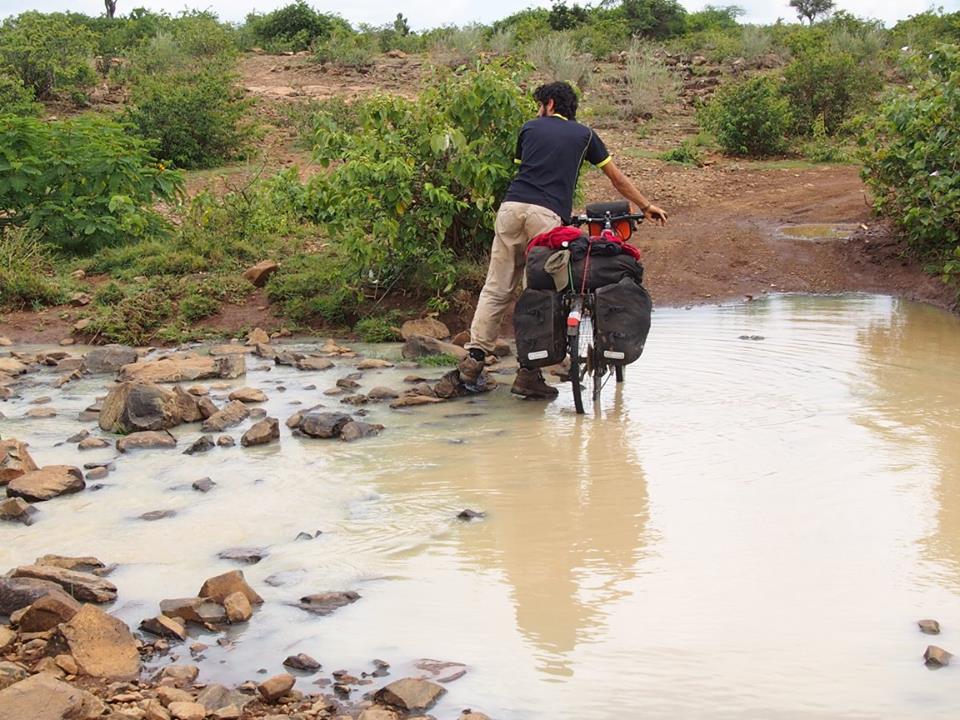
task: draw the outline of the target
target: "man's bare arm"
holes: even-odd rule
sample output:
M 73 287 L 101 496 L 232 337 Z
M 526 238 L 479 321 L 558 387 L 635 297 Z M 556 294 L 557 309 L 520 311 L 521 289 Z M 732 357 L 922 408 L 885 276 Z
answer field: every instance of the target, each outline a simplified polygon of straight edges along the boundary
M 647 200 L 626 175 L 615 164 L 612 160 L 603 165 L 602 169 L 615 189 L 625 198 L 635 205 L 651 220 L 657 221 L 663 226 L 667 220 L 667 215 L 664 211 Z

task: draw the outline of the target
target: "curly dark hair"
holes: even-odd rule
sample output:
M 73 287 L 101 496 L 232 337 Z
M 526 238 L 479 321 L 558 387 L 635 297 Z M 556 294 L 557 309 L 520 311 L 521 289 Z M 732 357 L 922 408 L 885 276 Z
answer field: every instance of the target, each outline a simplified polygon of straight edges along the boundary
M 554 102 L 554 112 L 563 116 L 570 120 L 575 120 L 578 106 L 578 98 L 572 86 L 566 82 L 559 81 L 542 85 L 535 89 L 533 96 L 538 103 L 546 105 L 551 98 Z

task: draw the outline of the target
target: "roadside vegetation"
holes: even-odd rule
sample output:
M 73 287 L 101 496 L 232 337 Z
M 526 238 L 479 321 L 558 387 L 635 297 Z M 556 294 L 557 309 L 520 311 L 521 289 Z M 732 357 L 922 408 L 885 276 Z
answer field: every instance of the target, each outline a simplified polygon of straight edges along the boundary
M 175 16 L 138 9 L 115 17 L 26 12 L 0 22 L 0 307 L 9 310 L 59 305 L 86 294 L 84 335 L 103 341 L 172 342 L 205 336 L 204 320 L 257 292 L 241 272 L 266 257 L 281 264 L 260 295 L 293 327 L 353 328 L 367 339 L 389 335 L 394 308 L 405 305 L 442 313 L 460 310 L 482 281 L 493 213 L 514 169 L 511 156 L 515 130 L 534 110 L 527 90 L 541 79 L 566 79 L 580 88 L 584 120 L 601 127 L 632 127 L 639 137 L 672 106 L 691 108 L 700 132 L 657 155 L 666 162 L 700 166 L 712 155 L 861 163 L 879 212 L 894 219 L 914 251 L 949 282 L 960 276 L 960 176 L 955 155 L 960 136 L 960 13 L 924 12 L 889 28 L 836 9 L 824 0 L 795 0 L 798 21 L 762 26 L 743 24 L 740 8 L 723 5 L 689 13 L 673 0 L 624 0 L 592 6 L 555 2 L 551 9 L 526 9 L 494 23 L 413 31 L 402 13 L 381 26 L 356 26 L 300 1 L 231 26 L 208 12 L 186 11 Z M 293 169 L 262 171 L 261 141 L 271 129 L 238 80 L 244 53 L 298 53 L 326 71 L 370 73 L 385 56 L 419 55 L 428 69 L 418 100 L 378 94 L 350 103 L 340 98 L 299 103 L 284 114 L 322 170 L 307 179 Z M 261 169 L 225 186 L 205 185 L 199 171 L 241 161 Z

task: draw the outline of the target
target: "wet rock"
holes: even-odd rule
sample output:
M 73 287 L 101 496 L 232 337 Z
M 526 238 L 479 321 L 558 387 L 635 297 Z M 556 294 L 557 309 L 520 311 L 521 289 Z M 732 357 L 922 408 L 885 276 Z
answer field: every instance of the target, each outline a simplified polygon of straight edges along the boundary
M 408 712 L 425 711 L 432 707 L 446 691 L 443 687 L 428 680 L 417 678 L 405 678 L 393 682 L 386 686 L 376 693 L 374 697 L 377 702 L 396 707 Z
M 457 515 L 457 519 L 468 522 L 470 521 L 482 519 L 486 517 L 486 513 L 482 511 L 477 511 L 470 509 L 465 509 Z
M 21 665 L 11 662 L 0 662 L 0 691 L 1 691 L 12 685 L 25 679 L 30 675 L 29 671 Z
M 86 439 L 90 437 L 90 432 L 84 429 L 68 437 L 64 442 L 73 444 L 75 443 L 79 443 Z
M 60 593 L 43 596 L 27 608 L 19 620 L 19 629 L 21 633 L 36 633 L 45 632 L 54 628 L 59 624 L 69 621 L 80 609 L 80 604 L 65 594 Z
M 104 711 L 103 703 L 89 693 L 65 683 L 46 673 L 40 673 L 15 683 L 0 691 L 0 720 L 91 720 L 101 715 Z
M 394 399 L 399 397 L 399 393 L 393 389 L 381 386 L 377 386 L 370 390 L 366 395 L 372 400 L 379 400 Z
M 401 352 L 404 358 L 415 359 L 432 355 L 450 355 L 459 360 L 466 356 L 467 351 L 463 348 L 452 343 L 447 343 L 437 339 L 420 335 L 411 335 L 406 341 Z
M 259 327 L 257 327 L 248 334 L 246 342 L 246 345 L 255 347 L 259 345 L 269 345 L 270 341 L 269 335 L 266 331 Z
M 139 515 L 138 519 L 149 522 L 158 521 L 164 519 L 168 519 L 176 516 L 177 514 L 175 510 L 166 509 L 168 510 L 160 510 L 152 511 Z
M 23 474 L 10 481 L 7 486 L 7 496 L 12 497 L 19 497 L 28 501 L 35 502 L 46 501 L 64 494 L 69 494 L 82 491 L 85 487 L 82 473 L 79 468 L 62 465 L 51 465 Z
M 296 361 L 295 366 L 298 369 L 304 371 L 321 371 L 330 369 L 334 367 L 334 363 L 328 358 L 308 356 Z
M 263 599 L 247 584 L 242 571 L 236 570 L 216 576 L 205 581 L 198 594 L 199 597 L 208 598 L 216 602 L 223 602 L 226 597 L 236 592 L 241 592 L 251 604 L 263 604 Z
M 297 670 L 309 672 L 313 672 L 321 668 L 321 664 L 316 660 L 310 656 L 304 653 L 300 653 L 296 655 L 288 656 L 283 662 L 284 666 Z
M 443 402 L 443 400 L 439 398 L 422 395 L 408 395 L 401 397 L 390 403 L 389 407 L 393 409 L 399 409 Z
M 197 405 L 203 420 L 207 419 L 219 412 L 220 408 L 208 397 L 205 396 L 198 398 Z
M 381 369 L 394 367 L 393 363 L 384 359 L 372 358 L 365 358 L 358 363 L 356 367 L 360 370 L 377 369 Z
M 236 442 L 235 442 L 234 438 L 228 435 L 222 435 L 217 438 L 217 446 L 226 448 L 235 446 Z
M 226 429 L 237 425 L 241 423 L 249 417 L 250 411 L 245 404 L 239 401 L 232 401 L 224 407 L 224 408 L 205 420 L 202 425 L 202 429 L 206 432 L 221 432 Z
M 136 363 L 138 359 L 136 349 L 120 345 L 108 345 L 91 350 L 83 357 L 83 369 L 90 374 L 111 374 L 120 370 L 123 366 Z
M 27 365 L 15 358 L 9 357 L 0 358 L 0 373 L 7 375 L 14 376 L 21 375 L 27 372 Z
M 271 678 L 258 685 L 257 689 L 264 701 L 270 703 L 274 703 L 292 690 L 295 683 L 295 679 L 292 675 L 284 673 Z
M 144 631 L 160 637 L 174 638 L 181 641 L 185 640 L 187 636 L 185 626 L 180 620 L 162 614 L 152 618 L 144 619 L 140 624 L 140 629 Z
M 231 341 L 231 343 L 214 346 L 209 349 L 209 355 L 215 357 L 233 355 L 244 355 L 251 350 L 235 341 Z
M 256 564 L 269 555 L 269 551 L 265 548 L 251 547 L 234 547 L 219 552 L 217 556 L 222 559 L 248 564 Z
M 29 606 L 45 595 L 54 594 L 62 594 L 63 590 L 58 584 L 48 580 L 42 580 L 24 577 L 14 577 L 0 576 L 0 615 L 9 616 Z
M 212 717 L 216 720 L 239 720 L 242 716 L 242 712 L 240 708 L 234 705 L 229 705 L 214 712 Z
M 421 318 L 423 319 L 411 320 L 404 322 L 400 329 L 400 333 L 405 341 L 414 336 L 421 336 L 441 340 L 450 337 L 450 332 L 447 326 L 440 321 L 433 318 Z
M 754 341 L 761 341 L 765 340 L 765 337 L 760 335 L 742 335 L 737 338 L 741 340 Z
M 205 419 L 204 411 L 200 406 L 200 402 L 198 398 L 186 391 L 179 385 L 174 387 L 173 392 L 176 398 L 177 414 L 181 422 L 188 423 L 196 422 Z
M 358 421 L 352 421 L 344 425 L 340 434 L 340 439 L 346 442 L 350 442 L 367 437 L 380 434 L 385 426 L 378 424 L 374 424 Z
M 109 581 L 92 574 L 49 565 L 29 565 L 15 568 L 9 575 L 13 578 L 23 578 L 46 581 L 55 584 L 68 594 L 82 602 L 101 603 L 106 603 L 114 601 L 117 595 L 117 588 Z
M 34 507 L 21 498 L 15 497 L 0 500 L 0 521 L 19 522 L 26 525 L 31 525 L 33 522 L 33 516 L 36 511 Z
M 936 635 L 940 633 L 940 625 L 938 621 L 930 619 L 926 619 L 918 621 L 918 625 L 921 631 L 925 634 Z
M 203 435 L 192 443 L 184 452 L 183 454 L 192 455 L 207 452 L 215 447 L 214 441 L 211 435 Z
M 192 597 L 186 598 L 167 599 L 161 600 L 159 604 L 161 615 L 182 620 L 186 622 L 194 622 L 198 623 L 202 622 L 199 610 L 206 600 L 200 597 Z
M 355 380 L 349 377 L 345 377 L 337 380 L 336 383 L 337 387 L 341 388 L 345 390 L 353 390 L 359 388 L 360 384 Z
M 242 592 L 233 592 L 224 599 L 223 604 L 228 621 L 232 624 L 247 622 L 252 616 L 252 608 L 250 603 Z
M 90 556 L 66 556 L 51 554 L 46 554 L 36 559 L 34 565 L 54 567 L 82 572 L 94 572 L 105 569 L 106 565 L 96 557 Z
M 207 493 L 215 487 L 218 484 L 208 477 L 205 477 L 193 482 L 191 486 L 195 490 L 202 493 Z
M 85 478 L 88 481 L 96 481 L 105 478 L 109 473 L 108 467 L 104 466 L 100 466 L 90 470 L 86 473 Z
M 415 662 L 415 667 L 425 673 L 422 678 L 427 679 L 446 684 L 462 678 L 467 673 L 467 666 L 461 663 L 428 659 L 423 659 Z
M 167 708 L 174 720 L 204 720 L 207 714 L 206 708 L 202 705 L 192 702 L 173 702 Z
M 188 685 L 194 682 L 199 674 L 199 669 L 196 665 L 174 664 L 165 667 L 161 670 L 157 678 L 159 683 L 166 686 L 181 687 Z
M 291 429 L 295 429 L 299 427 L 305 414 L 305 411 L 299 411 L 288 418 L 285 422 L 286 426 Z
M 335 591 L 315 594 L 302 597 L 296 606 L 313 614 L 324 616 L 330 614 L 341 607 L 351 604 L 357 601 L 361 597 L 358 593 L 351 591 Z
M 268 399 L 267 395 L 261 390 L 256 388 L 246 387 L 231 392 L 228 396 L 229 400 L 235 400 L 246 403 L 257 403 L 266 402 Z
M 78 449 L 81 450 L 102 449 L 110 446 L 110 442 L 102 438 L 88 437 L 78 443 Z
M 400 716 L 395 710 L 379 705 L 374 705 L 364 710 L 359 716 L 357 720 L 399 720 Z
M 456 334 L 451 340 L 452 343 L 461 347 L 464 347 L 470 340 L 470 335 L 469 331 L 462 331 Z
M 491 718 L 485 714 L 481 712 L 465 709 L 457 719 L 458 720 L 491 720 Z
M 123 453 L 131 450 L 144 449 L 167 449 L 174 448 L 177 442 L 173 435 L 166 431 L 143 431 L 141 432 L 135 432 L 119 439 L 116 444 L 117 449 Z
M 153 361 L 141 362 L 125 365 L 118 376 L 121 381 L 137 381 L 149 383 L 177 383 L 216 378 L 233 379 L 240 377 L 246 373 L 245 359 L 243 355 L 228 355 L 219 357 L 204 356 L 192 357 L 170 357 Z
M 15 439 L 0 440 L 0 485 L 4 485 L 28 472 L 35 471 L 38 467 L 27 450 L 26 444 Z
M 60 632 L 82 674 L 114 680 L 128 680 L 137 678 L 140 671 L 140 658 L 137 641 L 123 622 L 92 605 L 87 604 L 82 607 L 70 621 L 61 626 Z
M 209 713 L 233 706 L 238 710 L 237 716 L 239 717 L 239 712 L 255 699 L 251 696 L 226 687 L 220 684 L 211 684 L 202 690 L 197 696 L 196 701 L 204 706 Z
M 344 426 L 353 420 L 348 414 L 335 413 L 308 413 L 303 416 L 299 428 L 300 432 L 311 437 L 320 438 L 331 438 L 339 436 Z
M 243 275 L 246 279 L 256 287 L 263 287 L 271 275 L 279 269 L 279 265 L 275 261 L 269 260 L 264 260 L 252 266 L 245 271 Z
M 98 425 L 105 431 L 125 434 L 141 431 L 152 431 L 163 430 L 179 424 L 182 420 L 177 394 L 172 391 L 150 383 L 128 382 L 113 386 L 104 400 L 98 418 Z
M 352 394 L 342 399 L 341 402 L 342 403 L 355 406 L 360 406 L 365 404 L 369 402 L 369 398 L 362 394 Z
M 274 418 L 266 418 L 251 426 L 241 437 L 241 446 L 248 447 L 266 444 L 278 440 L 280 436 L 278 419 Z
M 937 646 L 928 646 L 923 656 L 925 663 L 928 667 L 935 668 L 943 667 L 949 665 L 950 661 L 953 656 L 951 653 Z
M 157 696 L 160 702 L 164 707 L 168 707 L 171 703 L 178 702 L 193 702 L 194 698 L 190 693 L 185 690 L 168 685 L 161 685 L 157 690 Z
M 56 417 L 57 413 L 55 409 L 44 407 L 29 409 L 24 415 L 24 417 L 35 419 L 44 419 Z

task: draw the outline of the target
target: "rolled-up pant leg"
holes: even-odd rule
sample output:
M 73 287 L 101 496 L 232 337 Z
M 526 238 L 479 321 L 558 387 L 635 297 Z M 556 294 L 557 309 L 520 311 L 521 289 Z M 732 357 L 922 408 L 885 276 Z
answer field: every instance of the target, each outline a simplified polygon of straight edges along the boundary
M 480 348 L 489 354 L 493 351 L 499 332 L 501 322 L 522 276 L 524 266 L 526 246 L 531 239 L 560 225 L 561 221 L 558 215 L 546 208 L 526 203 L 503 202 L 497 214 L 489 268 L 470 329 L 471 339 L 466 348 Z

